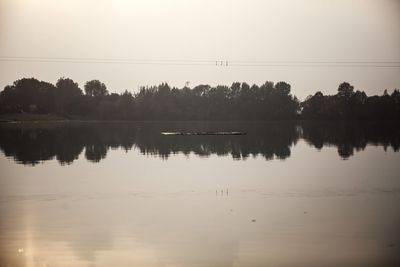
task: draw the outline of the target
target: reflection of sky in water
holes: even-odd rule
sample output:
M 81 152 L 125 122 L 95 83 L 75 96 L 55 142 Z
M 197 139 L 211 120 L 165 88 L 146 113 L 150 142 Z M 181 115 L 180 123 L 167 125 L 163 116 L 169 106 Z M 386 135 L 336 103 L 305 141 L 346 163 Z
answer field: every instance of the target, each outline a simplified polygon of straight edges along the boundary
M 206 158 L 193 155 L 171 154 L 166 161 L 154 156 L 145 156 L 138 149 L 126 153 L 124 149 L 109 150 L 106 157 L 97 164 L 87 161 L 83 153 L 70 165 L 61 166 L 56 158 L 34 166 L 18 164 L 2 155 L 0 159 L 0 266 L 111 266 L 359 266 L 398 266 L 400 243 L 398 229 L 400 214 L 398 207 L 400 192 L 400 183 L 398 179 L 400 154 L 390 149 L 385 152 L 380 146 L 366 146 L 362 153 L 356 153 L 347 160 L 342 160 L 335 145 L 325 147 L 319 151 L 308 144 L 308 140 L 300 139 L 290 147 L 290 158 L 266 161 L 262 156 L 239 161 L 213 154 Z M 221 195 L 219 189 L 230 193 Z

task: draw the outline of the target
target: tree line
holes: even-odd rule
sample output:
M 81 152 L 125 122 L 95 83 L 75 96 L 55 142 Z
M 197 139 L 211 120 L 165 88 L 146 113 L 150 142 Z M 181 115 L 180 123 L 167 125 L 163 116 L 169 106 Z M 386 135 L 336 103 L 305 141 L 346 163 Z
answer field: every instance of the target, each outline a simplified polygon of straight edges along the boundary
M 72 119 L 129 120 L 264 120 L 323 119 L 400 119 L 400 93 L 397 88 L 390 94 L 385 90 L 382 96 L 368 96 L 362 91 L 355 91 L 353 86 L 346 82 L 339 85 L 337 95 L 324 95 L 319 91 L 302 102 L 291 93 L 291 85 L 285 82 L 275 83 L 268 81 L 260 86 L 243 83 L 235 82 L 230 86 L 219 85 L 214 87 L 209 85 L 199 85 L 192 88 L 186 86 L 182 88 L 170 87 L 166 82 L 156 86 L 141 87 L 138 93 L 125 92 L 118 94 L 109 92 L 105 84 L 97 80 L 92 80 L 85 83 L 83 91 L 71 78 L 61 78 L 54 84 L 38 80 L 34 78 L 24 78 L 15 81 L 12 85 L 8 85 L 0 93 L 0 114 L 30 113 L 37 114 L 53 114 Z

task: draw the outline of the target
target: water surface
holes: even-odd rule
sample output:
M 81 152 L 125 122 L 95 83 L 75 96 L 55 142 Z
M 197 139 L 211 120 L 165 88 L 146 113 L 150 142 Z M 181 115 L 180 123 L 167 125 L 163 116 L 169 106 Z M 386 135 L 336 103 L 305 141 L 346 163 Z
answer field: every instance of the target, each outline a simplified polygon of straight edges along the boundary
M 341 123 L 333 122 L 311 122 L 305 123 L 275 122 L 271 123 L 207 122 L 75 123 L 0 124 L 0 266 L 294 266 L 398 266 L 400 262 L 400 177 L 400 127 L 398 123 L 358 122 Z M 247 132 L 247 136 L 161 136 L 160 131 L 209 131 L 214 130 Z

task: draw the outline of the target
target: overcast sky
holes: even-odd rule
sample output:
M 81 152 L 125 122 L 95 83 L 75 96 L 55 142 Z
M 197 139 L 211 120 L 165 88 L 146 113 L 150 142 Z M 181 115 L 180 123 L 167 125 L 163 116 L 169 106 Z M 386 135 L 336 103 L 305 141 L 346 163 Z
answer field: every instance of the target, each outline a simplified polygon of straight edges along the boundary
M 335 93 L 340 82 L 347 81 L 353 84 L 356 89 L 364 90 L 369 94 L 380 94 L 386 89 L 400 88 L 400 67 L 381 67 L 392 62 L 400 66 L 400 1 L 396 0 L 297 0 L 258 1 L 254 0 L 140 0 L 0 0 L 0 59 L 0 88 L 22 77 L 33 77 L 54 83 L 61 76 L 73 78 L 82 88 L 86 80 L 98 79 L 105 83 L 110 91 L 119 92 L 124 90 L 137 91 L 140 85 L 154 85 L 166 81 L 172 86 L 181 87 L 188 81 L 192 87 L 198 84 L 229 85 L 235 81 L 261 84 L 266 81 L 288 81 L 292 86 L 292 92 L 301 99 L 318 90 L 327 93 Z M 382 62 L 379 67 L 371 67 L 327 66 L 264 66 L 234 66 L 235 61 L 247 61 L 308 62 L 312 61 L 331 62 Z M 153 60 L 179 60 L 186 63 L 190 60 L 228 60 L 228 66 L 202 65 L 122 64 L 86 63 L 87 58 L 132 60 L 136 59 Z M 4 61 L 3 57 L 77 58 L 83 63 Z

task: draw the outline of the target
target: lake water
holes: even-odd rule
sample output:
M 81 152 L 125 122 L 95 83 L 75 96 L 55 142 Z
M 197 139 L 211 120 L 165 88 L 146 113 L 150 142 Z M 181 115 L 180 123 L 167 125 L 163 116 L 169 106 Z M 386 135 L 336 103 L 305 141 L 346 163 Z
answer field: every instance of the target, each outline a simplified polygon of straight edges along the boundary
M 0 266 L 267 266 L 400 266 L 400 123 L 357 122 L 339 123 L 332 122 L 294 123 L 184 122 L 86 123 L 69 122 L 65 123 L 0 124 Z M 246 136 L 161 136 L 160 131 L 209 131 L 213 130 L 244 131 Z

